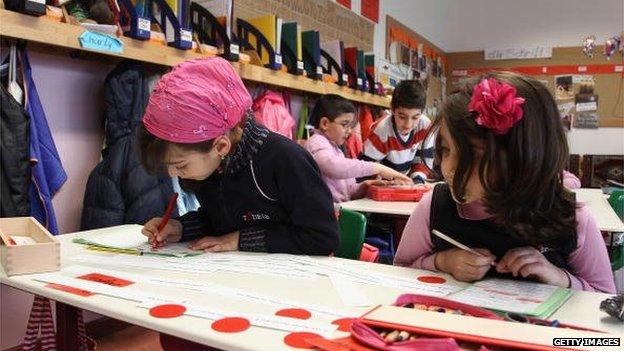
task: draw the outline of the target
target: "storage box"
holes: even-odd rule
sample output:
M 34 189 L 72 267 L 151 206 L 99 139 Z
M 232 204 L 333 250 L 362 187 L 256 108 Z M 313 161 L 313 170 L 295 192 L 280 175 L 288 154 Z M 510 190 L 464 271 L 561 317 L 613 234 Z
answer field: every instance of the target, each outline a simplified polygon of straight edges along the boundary
M 368 197 L 376 201 L 401 201 L 418 202 L 427 191 L 431 190 L 431 186 L 424 184 L 426 185 L 400 186 L 381 186 L 373 185 L 368 188 Z
M 7 275 L 25 274 L 55 271 L 59 270 L 60 266 L 60 244 L 41 224 L 31 217 L 16 217 L 12 218 L 0 218 L 0 232 L 2 235 L 0 250 L 0 260 Z

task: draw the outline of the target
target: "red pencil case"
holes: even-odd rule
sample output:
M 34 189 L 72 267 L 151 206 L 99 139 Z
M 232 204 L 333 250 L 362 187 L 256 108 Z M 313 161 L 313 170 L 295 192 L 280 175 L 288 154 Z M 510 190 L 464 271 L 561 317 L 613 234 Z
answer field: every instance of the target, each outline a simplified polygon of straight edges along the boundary
M 368 197 L 377 201 L 401 201 L 418 202 L 427 191 L 431 190 L 431 186 L 424 184 L 426 185 L 400 186 L 383 186 L 371 185 L 368 189 Z
M 415 333 L 409 334 L 411 339 L 393 341 L 387 340 L 386 329 L 367 325 L 364 321 L 359 319 L 354 321 L 351 327 L 351 336 L 360 343 L 375 350 L 390 351 L 408 351 L 415 350 L 438 351 L 458 351 L 463 350 L 454 338 L 446 337 L 437 337 L 416 335 Z M 492 312 L 481 308 L 441 298 L 412 294 L 405 294 L 400 296 L 393 305 L 402 307 L 423 309 L 436 311 L 446 313 L 453 313 L 467 315 L 484 318 L 503 320 L 503 318 Z M 474 350 L 485 351 L 489 350 L 486 346 L 472 345 Z

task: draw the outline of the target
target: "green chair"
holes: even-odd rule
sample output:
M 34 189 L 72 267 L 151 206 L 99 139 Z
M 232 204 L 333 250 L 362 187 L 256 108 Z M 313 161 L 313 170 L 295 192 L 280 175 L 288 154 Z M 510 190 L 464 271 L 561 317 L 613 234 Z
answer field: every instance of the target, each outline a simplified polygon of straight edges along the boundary
M 335 254 L 336 257 L 359 260 L 366 233 L 366 227 L 367 221 L 365 216 L 361 213 L 345 209 L 340 209 L 339 225 L 340 229 L 340 245 Z
M 624 190 L 618 190 L 612 192 L 608 199 L 609 203 L 616 213 L 620 218 L 620 219 L 624 220 Z

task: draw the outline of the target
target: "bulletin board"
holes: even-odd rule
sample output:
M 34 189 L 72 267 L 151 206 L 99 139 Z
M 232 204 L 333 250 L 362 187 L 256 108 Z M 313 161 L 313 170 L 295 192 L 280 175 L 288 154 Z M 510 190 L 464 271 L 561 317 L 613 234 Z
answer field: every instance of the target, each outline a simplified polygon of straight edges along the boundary
M 594 82 L 594 94 L 598 96 L 597 109 L 599 127 L 624 127 L 624 64 L 621 53 L 617 53 L 608 61 L 602 54 L 603 48 L 599 45 L 595 50 L 594 57 L 590 58 L 583 53 L 581 47 L 553 48 L 552 57 L 547 59 L 501 60 L 484 60 L 484 51 L 472 52 L 451 53 L 447 55 L 449 69 L 447 73 L 449 84 L 449 92 L 457 81 L 468 76 L 480 74 L 492 69 L 509 70 L 532 76 L 546 84 L 550 91 L 555 93 L 555 80 L 557 76 L 575 76 L 579 79 L 590 76 Z
M 404 46 L 412 50 L 416 50 L 420 43 L 423 47 L 423 54 L 429 60 L 437 62 L 440 57 L 441 67 L 443 74 L 439 76 L 428 74 L 427 83 L 427 99 L 426 106 L 429 109 L 440 104 L 445 94 L 446 78 L 446 74 L 448 71 L 447 54 L 438 47 L 422 36 L 392 17 L 388 15 L 386 17 L 386 59 L 390 59 L 390 53 L 393 42 L 399 42 Z M 429 112 L 429 116 L 436 113 Z

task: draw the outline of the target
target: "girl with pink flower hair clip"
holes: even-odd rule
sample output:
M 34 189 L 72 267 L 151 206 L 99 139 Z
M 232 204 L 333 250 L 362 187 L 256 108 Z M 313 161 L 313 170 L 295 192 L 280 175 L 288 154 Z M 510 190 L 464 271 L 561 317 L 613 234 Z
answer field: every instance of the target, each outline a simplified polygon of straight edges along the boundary
M 462 281 L 473 281 L 492 276 L 515 279 L 524 279 L 573 289 L 614 293 L 615 286 L 605 245 L 595 220 L 584 204 L 576 202 L 574 194 L 567 189 L 564 168 L 568 159 L 568 144 L 555 101 L 545 86 L 535 79 L 508 72 L 492 72 L 465 84 L 446 99 L 431 132 L 438 132 L 435 158 L 445 182 L 439 184 L 421 200 L 408 221 L 395 257 L 395 264 L 445 272 Z M 431 232 L 438 231 L 469 247 L 471 251 L 457 248 Z

